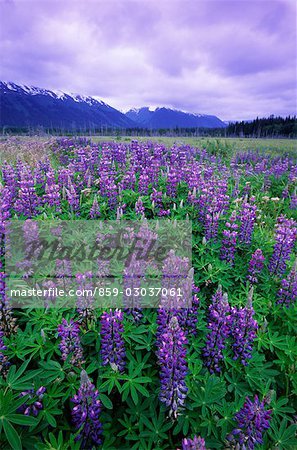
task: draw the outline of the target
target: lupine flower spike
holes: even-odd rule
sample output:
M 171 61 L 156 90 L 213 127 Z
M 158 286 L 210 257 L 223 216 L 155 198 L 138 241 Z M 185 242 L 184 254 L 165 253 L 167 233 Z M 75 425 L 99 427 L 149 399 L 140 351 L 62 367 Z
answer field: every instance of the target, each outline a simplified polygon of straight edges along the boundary
M 258 444 L 263 444 L 263 434 L 270 426 L 269 424 L 271 416 L 272 410 L 266 410 L 266 404 L 270 401 L 265 397 L 261 403 L 259 399 L 257 395 L 256 395 L 253 402 L 248 396 L 243 406 L 239 412 L 235 415 L 236 427 L 227 438 L 230 443 L 240 445 L 240 449 L 254 450 L 255 446 Z
M 80 331 L 79 324 L 71 319 L 68 323 L 67 320 L 63 318 L 61 323 L 58 327 L 58 334 L 61 339 L 59 346 L 59 348 L 62 354 L 62 360 L 65 361 L 70 356 L 70 363 L 75 366 L 80 367 L 83 362 L 83 352 L 82 347 L 80 341 Z
M 258 277 L 262 270 L 264 265 L 265 258 L 263 254 L 261 249 L 257 249 L 252 255 L 251 259 L 249 263 L 248 274 L 247 278 L 250 283 L 254 285 L 258 283 Z
M 221 286 L 219 286 L 218 290 L 212 298 L 212 301 L 209 307 L 208 322 L 208 326 L 209 332 L 206 339 L 206 344 L 202 352 L 205 366 L 209 369 L 210 373 L 221 372 L 221 362 L 223 359 L 223 350 L 226 345 L 226 341 L 230 334 L 230 322 L 231 324 L 230 308 L 227 294 L 223 295 Z
M 275 238 L 276 242 L 274 247 L 274 251 L 269 263 L 269 269 L 272 274 L 279 275 L 283 274 L 286 271 L 287 263 L 290 258 L 291 253 L 293 249 L 297 234 L 297 226 L 296 222 L 292 219 L 288 219 L 284 216 L 280 216 L 277 221 L 275 232 Z
M 159 340 L 159 348 L 157 352 L 158 362 L 160 366 L 160 377 L 161 385 L 159 397 L 161 402 L 165 404 L 169 409 L 169 416 L 176 420 L 180 410 L 184 407 L 187 392 L 187 388 L 185 380 L 187 374 L 186 349 L 187 340 L 185 334 L 180 327 L 176 317 L 172 317 L 167 329 Z
M 123 314 L 121 310 L 115 310 L 114 313 L 111 309 L 110 312 L 103 312 L 101 319 L 101 350 L 102 364 L 105 366 L 110 365 L 113 370 L 121 372 L 124 370 L 125 364 L 125 346 L 123 338 L 124 327 L 123 326 Z
M 278 292 L 277 295 L 277 304 L 283 305 L 287 307 L 289 307 L 295 304 L 297 300 L 297 260 L 296 260 L 294 265 L 287 278 L 282 280 L 281 283 L 281 287 Z
M 76 395 L 71 400 L 75 405 L 72 411 L 72 420 L 76 430 L 78 431 L 76 438 L 77 441 L 81 441 L 81 448 L 86 449 L 93 448 L 93 445 L 100 445 L 102 441 L 101 437 L 102 431 L 102 426 L 100 421 L 101 405 L 99 398 L 99 393 L 91 382 L 85 370 L 82 370 L 80 387 Z
M 228 222 L 226 222 L 226 228 L 223 232 L 223 235 L 221 251 L 221 259 L 226 261 L 231 265 L 233 265 L 235 256 L 236 248 L 237 236 L 238 232 L 237 231 L 238 225 L 235 223 L 236 219 L 236 212 L 233 212 Z
M 205 441 L 203 438 L 196 436 L 194 436 L 193 439 L 188 438 L 184 438 L 182 441 L 182 450 L 207 450 L 205 445 Z
M 258 326 L 257 322 L 253 319 L 254 311 L 252 304 L 253 292 L 253 286 L 249 292 L 247 303 L 244 308 L 232 308 L 231 311 L 231 334 L 233 342 L 232 346 L 234 354 L 233 360 L 239 359 L 243 365 L 247 366 L 248 360 L 252 357 L 253 343 L 256 337 L 256 333 Z
M 9 363 L 7 355 L 5 355 L 5 351 L 7 350 L 7 346 L 4 344 L 4 340 L 3 339 L 4 335 L 3 331 L 0 330 L 0 376 L 6 376 L 9 365 Z

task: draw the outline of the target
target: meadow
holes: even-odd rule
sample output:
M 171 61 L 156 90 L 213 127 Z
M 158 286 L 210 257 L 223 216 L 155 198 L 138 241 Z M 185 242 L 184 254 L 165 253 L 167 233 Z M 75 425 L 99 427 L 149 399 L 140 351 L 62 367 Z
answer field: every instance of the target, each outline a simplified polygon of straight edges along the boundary
M 87 449 L 121 450 L 260 449 L 296 450 L 297 277 L 297 163 L 296 140 L 181 138 L 117 138 L 112 141 L 105 138 L 3 137 L 0 141 L 1 262 L 0 289 L 0 449 L 70 450 Z M 77 241 L 90 241 L 89 230 L 107 222 L 127 227 L 121 236 L 125 245 L 138 233 L 148 241 L 163 228 L 172 248 L 156 272 L 162 289 L 169 281 L 190 280 L 190 305 L 179 307 L 176 296 L 162 292 L 157 308 L 143 307 L 139 296 L 144 278 L 151 273 L 150 260 L 140 262 L 133 256 L 129 271 L 124 269 L 121 281 L 128 290 L 128 299 L 117 290 L 117 307 L 94 307 L 92 295 L 76 295 L 73 305 L 66 306 L 54 291 L 28 306 L 16 305 L 9 288 L 11 274 L 7 262 L 13 253 L 14 227 L 16 223 L 24 244 L 24 257 L 16 266 L 24 283 L 29 283 L 42 245 L 39 231 L 49 223 L 52 241 L 56 236 L 62 243 L 61 224 L 81 226 Z M 41 286 L 54 289 L 72 283 L 79 289 L 90 288 L 99 280 L 100 287 L 106 271 L 106 260 L 92 260 L 93 268 L 77 266 L 73 259 L 58 254 L 50 260 L 51 280 L 46 279 L 45 266 L 39 264 Z M 191 260 L 184 256 L 182 245 L 177 245 L 182 235 L 182 223 L 191 226 Z M 109 228 L 107 234 L 98 233 L 97 241 L 108 240 L 112 234 Z M 103 289 L 101 299 L 110 304 L 110 293 Z M 118 260 L 112 263 L 118 269 Z

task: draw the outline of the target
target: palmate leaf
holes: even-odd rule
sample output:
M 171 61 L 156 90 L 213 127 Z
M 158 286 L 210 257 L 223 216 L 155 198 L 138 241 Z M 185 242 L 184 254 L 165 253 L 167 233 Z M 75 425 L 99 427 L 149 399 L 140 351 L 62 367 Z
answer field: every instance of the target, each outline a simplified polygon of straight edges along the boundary
M 225 381 L 214 375 L 210 375 L 207 379 L 204 386 L 200 385 L 195 389 L 193 389 L 192 396 L 193 400 L 192 407 L 203 407 L 203 411 L 206 406 L 210 408 L 210 404 L 217 403 L 225 396 L 226 392 L 226 385 Z
M 146 388 L 141 384 L 144 384 L 149 383 L 152 381 L 150 377 L 122 377 L 123 380 L 126 380 L 119 391 L 122 393 L 122 400 L 126 400 L 130 394 L 136 406 L 138 404 L 139 398 L 138 392 L 147 397 L 150 395 Z
M 147 417 L 151 417 L 154 416 L 156 407 L 159 405 L 158 401 L 159 400 L 155 397 L 150 396 L 150 397 L 144 399 L 136 405 L 132 399 L 128 397 L 126 401 L 128 407 L 126 410 L 127 414 L 134 420 L 132 421 L 138 422 L 140 417 L 144 415 Z
M 40 362 L 40 366 L 42 367 L 42 374 L 47 381 L 47 383 L 49 383 L 53 382 L 58 379 L 61 381 L 63 381 L 66 375 L 64 370 L 60 363 L 56 361 L 52 361 L 48 360 L 49 361 L 44 361 Z
M 252 390 L 253 391 L 259 391 L 263 394 L 265 394 L 265 389 L 267 380 L 274 381 L 274 377 L 275 377 L 281 373 L 273 368 L 274 364 L 271 362 L 266 362 L 265 364 L 265 359 L 264 355 L 260 354 L 256 351 L 254 351 L 253 356 L 245 370 L 245 379 L 248 383 Z
M 146 438 L 152 438 L 156 443 L 160 438 L 165 440 L 169 437 L 167 434 L 168 430 L 172 428 L 173 424 L 171 421 L 166 421 L 165 414 L 161 411 L 158 416 L 155 416 L 149 419 L 144 415 L 140 417 L 140 428 L 144 430 L 140 432 L 140 437 Z
M 227 432 L 231 431 L 232 425 L 234 424 L 233 419 L 234 415 L 236 411 L 236 403 L 230 403 L 223 399 L 222 402 L 222 406 L 216 405 L 216 410 L 220 413 L 221 417 L 218 421 L 217 426 L 221 428 L 221 433 L 223 441 L 224 440 L 227 433 Z
M 268 434 L 271 436 L 274 446 L 279 449 L 284 450 L 295 450 L 297 446 L 297 440 L 296 435 L 297 425 L 295 424 L 288 425 L 288 421 L 284 419 L 279 427 L 275 421 L 272 421 Z
M 107 374 L 102 376 L 102 380 L 106 378 L 106 381 L 102 382 L 98 377 L 97 386 L 101 393 L 102 392 L 106 392 L 106 390 L 109 396 L 115 387 L 117 388 L 118 392 L 121 392 L 121 386 L 120 381 L 123 377 L 117 372 L 111 371 L 111 372 Z
M 190 429 L 193 433 L 198 428 L 199 428 L 200 423 L 200 419 L 198 416 L 197 411 L 193 410 L 195 411 L 190 410 L 190 405 L 183 411 L 182 411 L 180 415 L 178 415 L 177 419 L 176 424 L 173 430 L 173 435 L 176 435 L 182 432 L 184 436 L 187 436 Z
M 14 425 L 28 426 L 37 425 L 37 420 L 36 418 L 17 413 L 18 408 L 27 400 L 27 396 L 19 398 L 14 395 L 11 390 L 5 391 L 7 392 L 1 391 L 0 394 L 0 434 L 3 428 L 3 430 L 7 441 L 13 450 L 15 449 L 18 450 L 22 448 L 21 441 L 19 434 Z
M 242 374 L 239 373 L 234 370 L 225 373 L 225 377 L 228 382 L 228 392 L 235 392 L 237 398 L 239 397 L 252 395 L 252 391 L 249 388 L 249 386 L 247 382 L 243 379 Z
M 32 370 L 27 372 L 23 375 L 30 361 L 30 359 L 22 364 L 18 370 L 16 370 L 16 366 L 11 366 L 8 372 L 6 379 L 6 383 L 9 388 L 16 390 L 23 391 L 32 388 L 33 384 L 33 379 L 37 376 L 42 373 L 42 369 Z
M 288 400 L 289 402 L 288 398 L 283 397 L 276 400 L 271 399 L 270 408 L 272 409 L 273 413 L 273 417 L 277 420 L 285 419 L 289 421 L 291 418 L 289 414 L 294 414 L 295 411 L 293 407 L 287 406 Z
M 121 430 L 118 435 L 120 436 L 124 436 L 126 440 L 133 441 L 138 441 L 139 439 L 139 433 L 138 424 L 132 422 L 131 417 L 128 417 L 125 413 L 122 419 L 118 419 L 119 423 L 123 426 L 122 432 Z
M 217 418 L 215 412 L 216 411 L 212 408 L 209 409 L 205 408 L 205 412 L 206 413 L 202 412 L 202 420 L 200 424 L 199 431 L 204 429 L 204 431 L 200 433 L 209 436 L 213 436 L 217 439 L 219 439 L 220 435 L 220 430 L 217 425 Z
M 45 443 L 41 442 L 40 443 L 40 438 L 37 443 L 36 441 L 34 448 L 38 450 L 79 450 L 81 445 L 80 441 L 76 442 L 75 442 L 73 438 L 67 439 L 67 442 L 64 441 L 62 431 L 60 431 L 57 436 L 53 433 L 49 433 L 48 437 L 49 438 L 45 439 Z M 28 441 L 28 449 L 30 444 Z

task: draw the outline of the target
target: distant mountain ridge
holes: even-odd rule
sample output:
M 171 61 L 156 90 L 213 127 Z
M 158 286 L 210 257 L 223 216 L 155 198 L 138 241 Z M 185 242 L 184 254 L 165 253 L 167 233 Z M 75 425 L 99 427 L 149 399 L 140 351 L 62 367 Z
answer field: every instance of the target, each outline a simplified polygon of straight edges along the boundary
M 0 126 L 17 127 L 31 127 L 42 126 L 48 128 L 64 128 L 71 129 L 100 127 L 101 126 L 127 128 L 135 127 L 135 123 L 130 120 L 126 115 L 108 105 L 102 101 L 97 100 L 93 97 L 76 94 L 70 94 L 60 91 L 48 90 L 32 86 L 20 85 L 10 82 L 0 82 Z
M 154 109 L 147 107 L 132 109 L 125 114 L 105 103 L 90 96 L 86 96 L 54 90 L 49 90 L 37 87 L 17 84 L 12 82 L 0 82 L 0 127 L 33 128 L 40 126 L 51 129 L 84 130 L 91 129 L 98 129 L 103 127 L 122 128 L 142 128 L 155 129 L 164 128 L 168 129 L 179 128 L 223 128 L 228 125 L 214 115 L 196 114 L 166 107 L 161 107 Z
M 137 109 L 130 109 L 126 114 L 127 117 L 137 123 L 140 127 L 157 129 L 158 128 L 173 128 L 177 127 L 182 128 L 223 128 L 227 126 L 227 124 L 214 115 L 208 115 L 196 113 L 191 113 L 171 108 L 159 107 L 154 110 L 148 107 L 144 107 Z

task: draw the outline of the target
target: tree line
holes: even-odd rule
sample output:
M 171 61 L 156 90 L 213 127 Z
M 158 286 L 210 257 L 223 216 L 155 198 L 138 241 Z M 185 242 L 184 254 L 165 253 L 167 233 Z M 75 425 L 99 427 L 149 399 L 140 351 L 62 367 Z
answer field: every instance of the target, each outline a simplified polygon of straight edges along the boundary
M 50 135 L 63 136 L 84 135 L 123 136 L 145 136 L 149 137 L 158 136 L 183 137 L 196 137 L 200 136 L 213 137 L 236 137 L 259 138 L 297 138 L 297 121 L 296 116 L 276 117 L 273 115 L 267 118 L 257 118 L 250 121 L 239 121 L 231 122 L 223 128 L 195 128 L 197 127 L 186 128 L 180 127 L 153 129 L 137 127 L 133 128 L 120 128 L 100 125 L 100 126 L 93 125 L 88 127 L 74 129 L 72 126 L 71 129 L 55 127 L 47 128 L 42 126 L 34 127 L 9 127 L 7 126 L 2 128 L 2 134 L 7 135 L 11 134 L 18 135 Z

